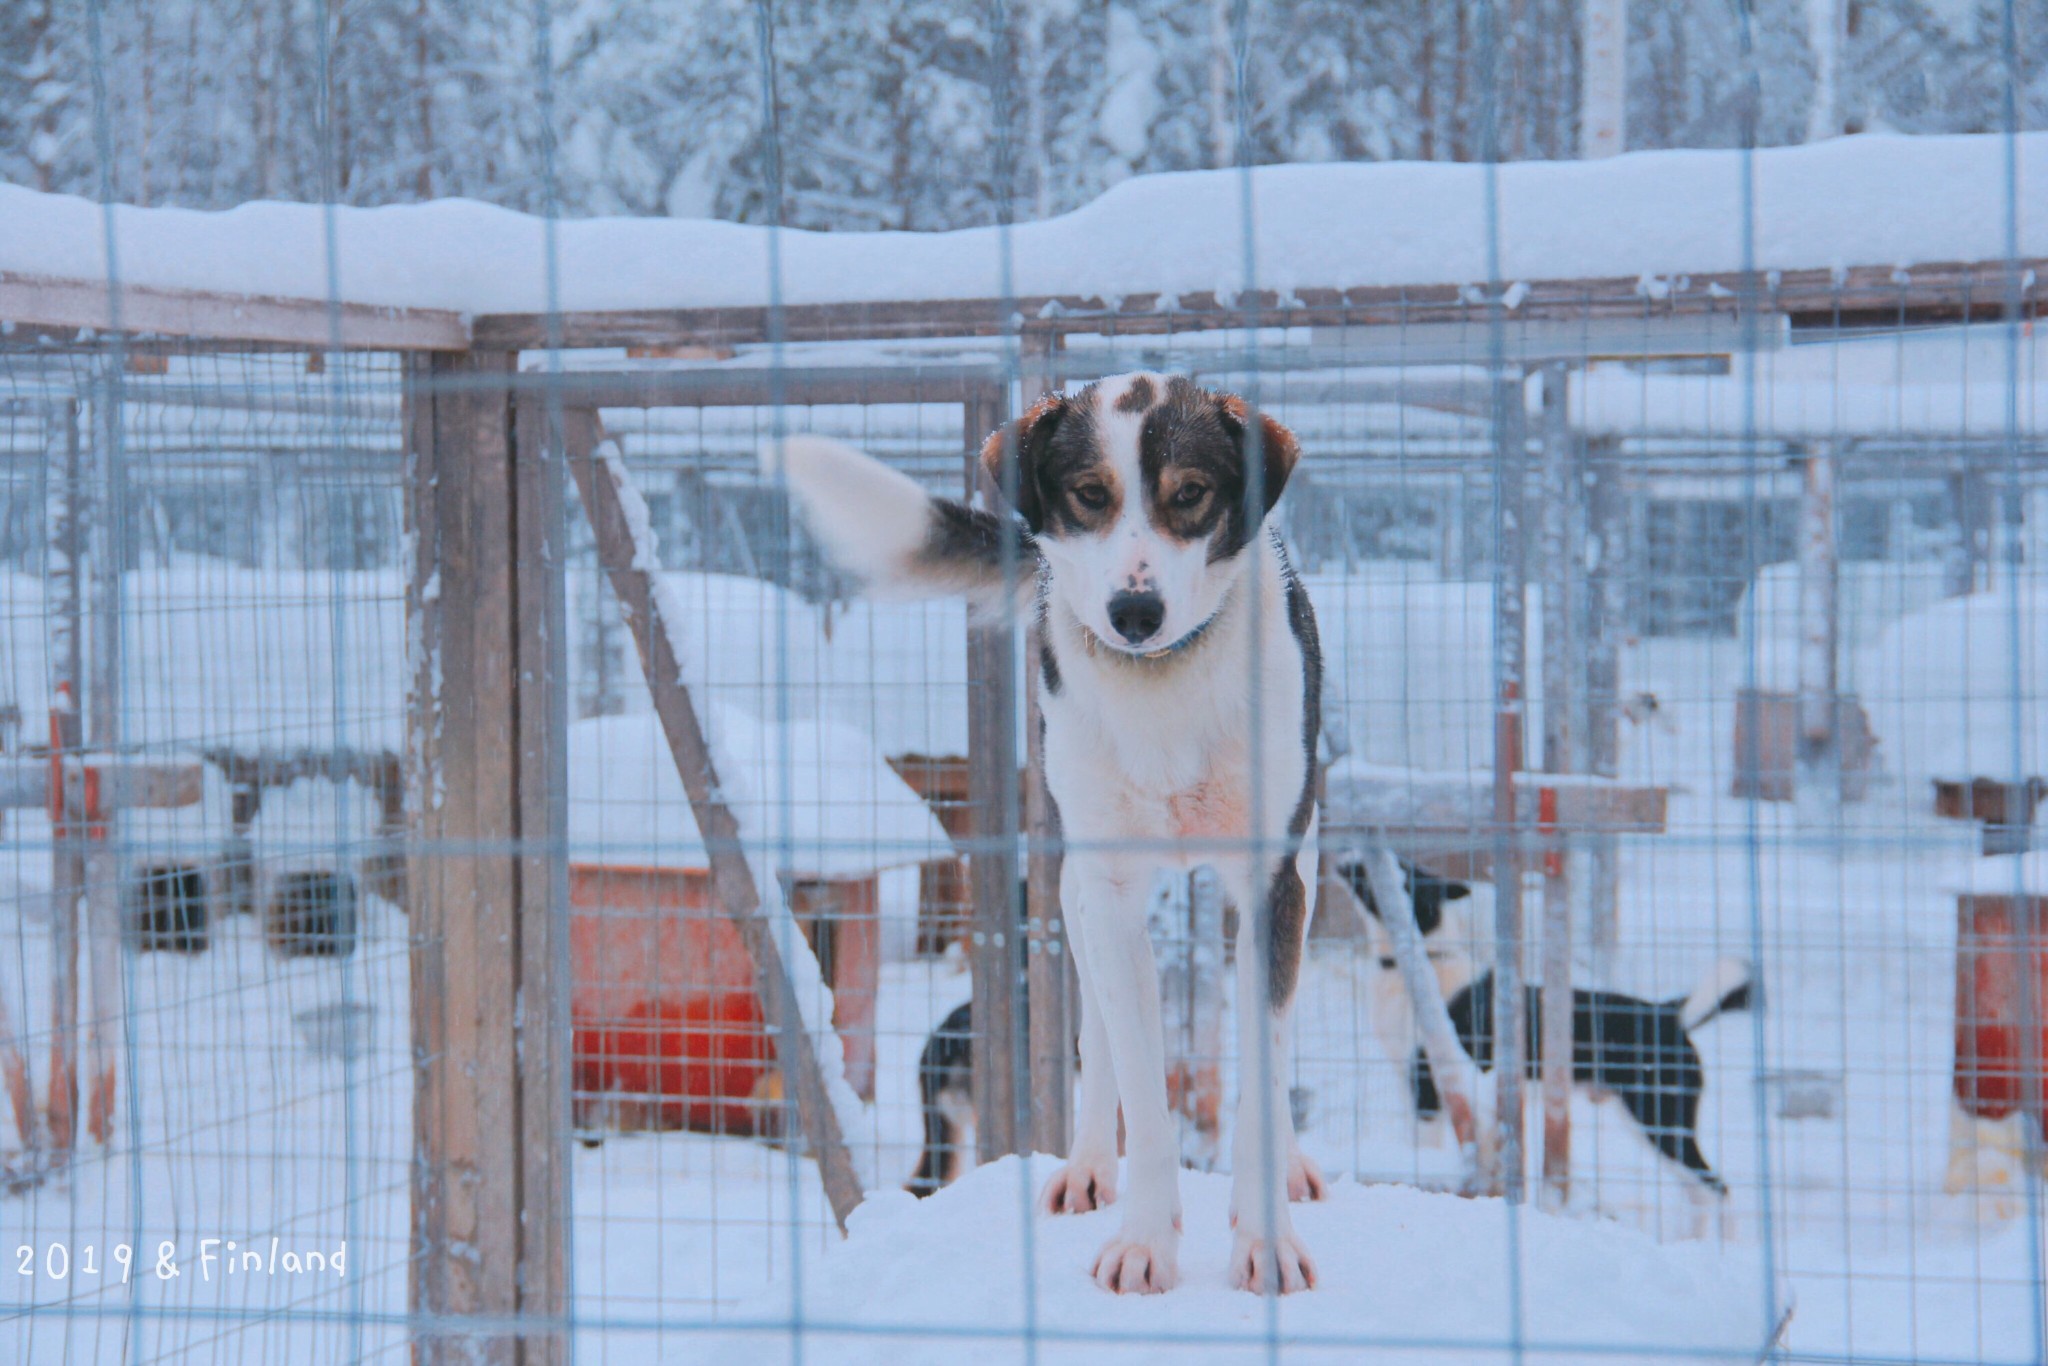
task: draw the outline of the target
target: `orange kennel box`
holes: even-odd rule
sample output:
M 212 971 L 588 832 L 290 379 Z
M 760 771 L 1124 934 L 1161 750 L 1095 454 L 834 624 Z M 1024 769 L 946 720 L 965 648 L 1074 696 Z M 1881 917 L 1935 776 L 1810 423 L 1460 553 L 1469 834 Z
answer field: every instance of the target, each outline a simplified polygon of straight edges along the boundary
M 1973 892 L 1958 897 L 1959 922 L 1954 1089 L 1961 1111 L 1973 1119 L 1997 1121 L 2027 1107 L 2033 1122 L 2042 1123 L 2043 1092 L 2048 1085 L 2048 936 L 2048 895 Z
M 716 906 L 707 869 L 571 863 L 570 878 L 574 1123 L 580 1131 L 682 1129 L 741 1135 L 774 1135 L 780 1127 L 780 1078 L 755 985 L 753 964 L 737 928 Z M 872 1099 L 879 950 L 876 878 L 796 883 L 791 894 L 792 909 L 834 993 L 833 1022 L 845 1050 L 847 1081 L 865 1099 Z

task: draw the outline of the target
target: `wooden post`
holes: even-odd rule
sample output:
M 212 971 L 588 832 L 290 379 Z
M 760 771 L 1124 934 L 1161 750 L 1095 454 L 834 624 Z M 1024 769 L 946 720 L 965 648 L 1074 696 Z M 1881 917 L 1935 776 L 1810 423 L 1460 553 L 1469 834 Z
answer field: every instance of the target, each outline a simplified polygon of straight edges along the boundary
M 1843 794 L 1838 732 L 1839 565 L 1835 505 L 1837 455 L 1832 442 L 1817 443 L 1804 460 L 1798 543 L 1799 620 L 1798 685 L 1798 776 L 1800 789 L 1833 802 Z
M 1070 1140 L 1078 985 L 1066 941 L 1059 891 L 1062 864 L 1059 811 L 1044 783 L 1042 718 L 1039 709 L 1039 691 L 1043 684 L 1038 628 L 1034 622 L 1026 635 L 1024 722 L 1027 757 L 1025 800 L 1028 944 L 1026 962 L 1030 1055 L 1030 1146 L 1034 1151 L 1066 1156 Z M 1059 385 L 1057 334 L 1027 340 L 1038 343 L 1027 352 L 1020 398 L 1025 406 Z M 966 418 L 971 449 L 975 439 L 972 427 L 985 416 L 969 412 Z
M 794 1097 L 798 1122 L 817 1162 L 823 1187 L 841 1231 L 863 1194 L 784 953 L 811 953 L 792 916 L 767 915 L 743 847 L 739 823 L 719 794 L 722 784 L 675 646 L 655 565 L 654 546 L 640 547 L 635 528 L 646 526 L 646 507 L 617 456 L 599 460 L 594 453 L 601 435 L 594 411 L 576 409 L 562 414 L 562 439 L 583 505 L 595 534 L 599 559 L 629 621 L 650 695 L 707 852 L 714 894 L 722 911 L 735 922 L 752 961 L 757 996 L 774 1038 L 786 1095 Z M 831 1029 L 830 1020 L 818 1020 L 818 1030 Z
M 1541 568 L 1543 635 L 1544 769 L 1551 774 L 1572 774 L 1578 765 L 1575 717 L 1578 690 L 1574 685 L 1580 659 L 1574 599 L 1578 585 L 1572 548 L 1578 541 L 1573 527 L 1579 482 L 1566 406 L 1567 371 L 1562 364 L 1549 364 L 1542 373 L 1543 451 L 1541 518 Z M 1547 1206 L 1562 1210 L 1569 1198 L 1571 1134 L 1570 1109 L 1573 1055 L 1573 956 L 1571 843 L 1559 828 L 1556 817 L 1556 788 L 1544 787 L 1539 800 L 1544 886 L 1541 946 L 1543 990 L 1540 1025 L 1543 1120 L 1543 1190 Z
M 1625 571 L 1628 565 L 1625 492 L 1613 445 L 1588 443 L 1583 446 L 1587 531 L 1584 654 L 1586 659 L 1583 742 L 1588 772 L 1613 779 L 1619 772 L 1620 648 L 1625 626 Z M 1589 840 L 1587 913 L 1595 979 L 1602 978 L 1618 944 L 1619 900 L 1619 841 L 1612 831 L 1598 831 Z
M 1018 1151 L 1025 1126 L 1020 1112 L 1022 1059 L 1017 1019 L 1021 1002 L 1018 984 L 1023 955 L 1018 930 L 1016 838 L 1019 831 L 1015 625 L 1006 612 L 999 622 L 969 627 L 967 653 L 971 823 L 970 876 L 975 915 L 970 938 L 975 1031 L 971 1043 L 978 1160 L 983 1163 Z M 965 497 L 995 510 L 1008 506 L 984 473 L 979 457 L 983 441 L 1001 422 L 1006 404 L 1000 389 L 964 403 Z M 1021 576 L 1031 569 L 1020 557 L 1014 571 Z
M 410 1303 L 421 1322 L 417 1360 L 548 1365 L 567 1360 L 568 1135 L 565 898 L 552 864 L 562 857 L 562 661 L 557 609 L 561 538 L 546 534 L 560 471 L 533 448 L 521 458 L 510 397 L 516 352 L 413 356 L 406 367 L 407 526 L 414 551 L 406 595 L 413 697 L 408 708 L 408 868 L 415 1129 Z M 488 1329 L 465 1331 L 467 1315 L 494 1320 Z
M 85 684 L 85 737 L 88 750 L 100 756 L 116 756 L 121 745 L 122 622 L 127 516 L 120 387 L 122 374 L 118 358 L 101 366 L 94 405 L 88 550 L 90 570 L 88 620 L 91 640 Z M 124 872 L 118 853 L 119 806 L 95 783 L 85 783 L 82 814 L 86 836 L 85 927 L 91 1006 L 86 1032 L 88 1071 L 86 1122 L 88 1133 L 100 1144 L 110 1139 L 115 1092 L 115 1070 L 123 1000 L 120 984 L 120 898 Z
M 85 828 L 80 813 L 70 804 L 62 777 L 66 760 L 82 751 L 84 739 L 80 707 L 84 685 L 84 614 L 87 540 L 87 478 L 75 399 L 54 402 L 47 408 L 45 619 L 48 632 L 51 774 L 49 797 L 52 826 L 52 1041 L 45 1113 L 47 1133 L 55 1159 L 61 1163 L 75 1144 L 77 1095 L 78 935 L 86 882 Z
M 1059 902 L 1060 856 L 1058 811 L 1044 783 L 1042 722 L 1037 705 L 1042 676 L 1038 663 L 1038 634 L 1035 625 L 1029 634 L 1026 676 L 1026 720 L 1027 764 L 1024 807 L 1027 836 L 1027 975 L 1030 1058 L 1030 1145 L 1033 1151 L 1065 1156 L 1070 1140 L 1074 1035 L 1068 980 L 1071 975 Z
M 1583 0 L 1581 11 L 1581 79 L 1579 125 L 1579 156 L 1590 159 L 1617 155 L 1626 148 L 1627 0 Z
M 1494 673 L 1497 691 L 1493 755 L 1493 836 L 1496 897 L 1494 988 L 1495 1075 L 1502 1193 L 1518 1202 L 1524 1195 L 1523 1083 L 1527 1033 L 1523 973 L 1522 841 L 1515 796 L 1515 774 L 1523 765 L 1526 706 L 1526 537 L 1523 523 L 1528 511 L 1525 390 L 1519 373 L 1496 379 L 1493 416 L 1495 513 Z

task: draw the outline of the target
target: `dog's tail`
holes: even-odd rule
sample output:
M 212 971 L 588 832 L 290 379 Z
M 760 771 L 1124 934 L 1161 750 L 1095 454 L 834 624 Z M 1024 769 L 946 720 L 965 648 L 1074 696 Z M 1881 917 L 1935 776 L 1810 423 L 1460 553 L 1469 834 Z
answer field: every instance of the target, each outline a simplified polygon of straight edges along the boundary
M 783 477 L 802 520 L 834 566 L 859 580 L 867 596 L 900 600 L 963 595 L 980 614 L 995 614 L 1008 604 L 1021 613 L 1031 602 L 1037 579 L 1035 550 L 1021 527 L 1006 517 L 931 495 L 908 476 L 837 440 L 813 435 L 797 435 L 763 446 L 760 459 L 764 475 Z
M 1752 965 L 1743 959 L 1728 957 L 1720 959 L 1690 994 L 1666 1003 L 1677 1011 L 1682 1027 L 1689 1032 L 1726 1012 L 1754 1008 L 1760 1004 L 1761 989 L 1755 980 Z

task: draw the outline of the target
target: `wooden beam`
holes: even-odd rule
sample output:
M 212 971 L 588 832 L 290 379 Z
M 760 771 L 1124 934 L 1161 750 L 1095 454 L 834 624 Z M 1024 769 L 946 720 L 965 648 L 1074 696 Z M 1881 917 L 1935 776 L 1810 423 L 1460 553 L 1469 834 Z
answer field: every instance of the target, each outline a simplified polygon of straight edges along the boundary
M 910 364 L 853 366 L 838 365 L 772 370 L 758 366 L 630 371 L 523 372 L 514 379 L 522 394 L 549 399 L 568 409 L 751 406 L 902 403 L 956 403 L 980 401 L 991 389 L 1001 387 L 1000 371 L 994 364 Z
M 0 272 L 0 326 L 61 343 L 89 344 L 113 327 L 117 292 L 122 333 L 132 338 L 262 346 L 429 351 L 488 351 L 631 346 L 726 348 L 770 341 L 770 308 L 763 306 L 484 314 L 467 323 L 458 311 L 166 288 Z M 778 311 L 783 339 L 794 342 L 1000 336 L 1015 329 L 1053 334 L 1155 335 L 1245 326 L 1250 317 L 1292 326 L 1363 326 L 1486 321 L 1490 304 L 1485 291 L 1469 283 L 1422 283 L 1252 292 L 1222 299 L 1210 291 L 1169 296 L 1143 291 L 1115 299 L 1078 294 L 788 305 Z M 1993 261 L 1777 271 L 1756 278 L 1739 272 L 1707 272 L 1647 281 L 1637 276 L 1524 281 L 1507 325 L 1532 320 L 1734 314 L 1740 301 L 1754 297 L 1763 312 L 1786 315 L 1795 327 L 1888 326 L 1995 319 L 2004 315 L 2011 276 L 2007 263 Z M 2042 315 L 2048 260 L 2018 261 L 2023 317 Z
M 601 435 L 594 411 L 568 410 L 561 419 L 570 470 L 596 537 L 598 553 L 633 634 L 651 697 L 708 854 L 712 884 L 720 909 L 735 923 L 747 947 L 764 1016 L 775 1034 L 786 1094 L 793 1097 L 804 1138 L 818 1164 L 822 1185 L 841 1231 L 863 1195 L 782 948 L 742 846 L 740 825 L 720 795 L 720 778 L 679 658 L 658 578 L 651 569 L 654 548 L 639 546 L 635 526 L 645 524 L 645 507 L 631 487 L 622 458 L 598 459 L 595 452 Z M 801 933 L 787 936 L 792 953 L 810 953 Z
M 1027 636 L 1025 727 L 1027 760 L 1024 812 L 1026 836 L 1027 933 L 1026 956 L 1029 1032 L 1030 1150 L 1064 1157 L 1070 1143 L 1073 1063 L 1076 1028 L 1072 1018 L 1069 965 L 1059 892 L 1062 859 L 1058 810 L 1045 784 L 1043 769 L 1043 730 L 1038 698 L 1042 684 L 1038 631 L 1034 625 Z
M 1486 770 L 1436 771 L 1346 762 L 1330 770 L 1323 828 L 1341 836 L 1365 829 L 1468 831 L 1474 844 L 1489 841 L 1494 799 L 1491 776 Z M 1533 827 L 1546 803 L 1545 790 L 1552 792 L 1553 823 L 1562 829 L 1587 833 L 1656 834 L 1665 830 L 1669 789 L 1600 777 L 1518 772 L 1512 775 L 1516 824 Z
M 520 467 L 509 389 L 467 382 L 512 371 L 517 357 L 502 353 L 407 359 L 408 523 L 415 554 L 406 591 L 413 695 L 408 711 L 407 786 L 411 797 L 407 892 L 411 938 L 414 1111 L 412 1310 L 429 1321 L 416 1345 L 417 1360 L 549 1365 L 566 1359 L 566 1016 L 552 959 L 567 960 L 559 888 L 533 864 L 560 856 L 564 831 L 547 784 L 564 738 L 556 732 L 561 663 L 544 608 L 534 608 L 535 579 L 559 573 L 558 540 L 545 538 L 544 472 Z M 465 1315 L 494 1321 L 469 1334 L 458 1326 Z
M 1543 767 L 1549 775 L 1568 775 L 1580 767 L 1575 722 L 1579 649 L 1574 598 L 1578 589 L 1576 548 L 1584 543 L 1575 525 L 1579 496 L 1573 434 L 1567 418 L 1567 369 L 1553 362 L 1542 371 L 1542 458 L 1538 569 L 1540 574 L 1543 632 Z M 1570 1099 L 1573 1082 L 1573 839 L 1555 820 L 1556 788 L 1539 788 L 1538 827 L 1544 875 L 1541 930 L 1543 992 L 1539 1023 L 1543 1120 L 1542 1188 L 1547 1208 L 1563 1210 L 1569 1200 L 1571 1137 Z
M 1615 445 L 1583 442 L 1581 485 L 1585 498 L 1587 569 L 1583 601 L 1584 687 L 1582 737 L 1588 773 L 1612 780 L 1619 772 L 1621 645 L 1625 629 L 1628 553 L 1627 500 Z M 1588 937 L 1596 978 L 1603 975 L 1619 942 L 1619 847 L 1613 831 L 1596 829 L 1586 839 Z
M 1526 415 L 1521 380 L 1505 378 L 1495 381 L 1496 409 L 1492 423 L 1495 504 L 1493 630 L 1495 705 L 1492 824 L 1495 887 L 1494 1038 L 1497 1114 L 1503 1194 L 1513 1203 L 1524 1198 L 1524 1063 L 1529 1024 L 1523 987 L 1524 923 L 1522 873 L 1524 842 L 1516 778 L 1525 765 L 1527 516 L 1534 507 L 1527 488 Z
M 51 401 L 45 408 L 45 616 L 50 704 L 49 748 L 60 760 L 83 750 L 84 640 L 90 489 L 87 447 L 81 439 L 77 399 Z M 43 1127 L 56 1160 L 62 1162 L 75 1143 L 77 1100 L 78 961 L 79 931 L 86 885 L 88 831 L 81 810 L 66 804 L 53 812 L 51 851 L 51 1049 Z
M 1020 1150 L 1026 1126 L 1020 1122 L 1024 1055 L 1018 1027 L 1022 1000 L 1018 981 L 1025 957 L 1017 895 L 1019 871 L 1015 845 L 1020 826 L 1018 769 L 1015 625 L 1006 613 L 1000 621 L 969 627 L 967 646 L 968 719 L 971 803 L 970 884 L 975 907 L 970 939 L 975 1027 L 971 1045 L 978 1159 L 984 1163 Z M 1002 423 L 1007 405 L 1004 389 L 994 387 L 966 406 L 963 418 L 964 496 L 994 510 L 1006 505 L 978 459 L 983 440 Z M 1021 577 L 1032 571 L 1019 553 L 1014 572 Z
M 1426 322 L 1486 322 L 1490 305 L 1484 290 L 1467 282 L 1353 287 L 1296 288 L 1285 301 L 1274 291 L 1255 291 L 1224 300 L 1207 291 L 1173 296 L 1139 291 L 1114 300 L 1097 296 L 1065 295 L 788 305 L 775 311 L 782 339 L 791 342 L 999 336 L 1016 327 L 1031 333 L 1147 335 L 1239 327 L 1255 314 L 1266 325 L 1309 326 L 1411 325 Z M 1639 276 L 1517 282 L 1525 289 L 1502 321 L 1722 314 L 1733 318 L 1741 301 L 1753 297 L 1762 311 L 1788 315 L 1796 326 L 1831 327 L 1843 318 L 1861 325 L 1970 320 L 1985 321 L 2003 316 L 2010 282 L 2007 263 L 1996 261 L 1775 271 L 1759 276 L 1736 272 L 1707 272 L 1647 281 Z M 761 308 L 689 308 L 480 315 L 472 323 L 476 345 L 508 348 L 581 347 L 648 345 L 735 346 L 769 341 L 771 309 Z M 2025 316 L 2040 316 L 2048 289 L 2048 259 L 2018 262 L 2021 278 L 2033 273 L 2020 305 Z
M 173 808 L 194 805 L 202 799 L 204 765 L 197 763 L 156 763 L 113 760 L 96 755 L 62 761 L 64 799 L 82 810 L 110 811 L 121 808 Z M 49 808 L 51 761 L 47 758 L 0 758 L 0 808 Z
M 232 294 L 128 284 L 112 289 L 105 280 L 63 279 L 0 271 L 0 326 L 84 330 L 99 334 L 116 330 L 115 305 L 118 301 L 120 333 L 127 336 L 158 336 L 210 341 L 253 342 L 319 348 L 455 351 L 469 348 L 468 330 L 461 315 L 450 310 L 396 308 L 304 298 Z

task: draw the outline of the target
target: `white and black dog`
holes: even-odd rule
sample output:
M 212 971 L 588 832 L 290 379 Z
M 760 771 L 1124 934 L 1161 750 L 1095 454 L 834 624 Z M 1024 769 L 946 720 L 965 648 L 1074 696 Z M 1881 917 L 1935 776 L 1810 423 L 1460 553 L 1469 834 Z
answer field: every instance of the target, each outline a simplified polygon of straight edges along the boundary
M 1146 899 L 1160 868 L 1214 867 L 1239 914 L 1236 958 L 1241 1077 L 1233 1156 L 1233 1283 L 1257 1291 L 1291 1292 L 1313 1285 L 1316 1270 L 1294 1231 L 1287 1201 L 1321 1196 L 1325 1180 L 1294 1142 L 1284 1056 L 1317 867 L 1313 760 L 1320 722 L 1321 657 L 1309 597 L 1266 519 L 1298 458 L 1295 437 L 1273 419 L 1183 378 L 1142 373 L 1101 380 L 1071 395 L 1049 394 L 984 443 L 982 464 L 1023 521 L 929 496 L 913 480 L 833 440 L 794 437 L 767 453 L 827 556 L 878 594 L 963 594 L 987 607 L 1020 601 L 1013 578 L 1022 578 L 1038 612 L 1045 782 L 1066 837 L 1060 899 L 1082 990 L 1081 1095 L 1070 1158 L 1041 1196 L 1049 1212 L 1086 1211 L 1118 1199 L 1117 1108 L 1121 1102 L 1129 1160 L 1120 1231 L 1098 1253 L 1092 1273 L 1102 1287 L 1124 1293 L 1165 1291 L 1175 1285 L 1181 1224 L 1177 1139 L 1168 1104 L 1158 974 L 1146 922 Z
M 1690 1173 L 1708 1192 L 1725 1195 L 1725 1186 L 1699 1148 L 1696 1122 L 1706 1074 L 1691 1033 L 1723 1013 L 1755 1007 L 1761 998 L 1749 963 L 1725 957 L 1685 996 L 1654 1002 L 1615 991 L 1573 988 L 1573 1083 L 1619 1100 L 1657 1150 Z M 1402 863 L 1417 925 L 1461 1045 L 1480 1069 L 1491 1070 L 1494 1054 L 1494 977 L 1486 958 L 1474 952 L 1480 939 L 1454 908 L 1471 897 L 1469 886 Z M 1345 861 L 1337 871 L 1367 916 L 1378 961 L 1371 1002 L 1375 1028 L 1390 1059 L 1409 1058 L 1411 1092 L 1419 1117 L 1434 1118 L 1443 1108 L 1429 1065 L 1417 1042 L 1414 1015 L 1363 863 Z M 1542 1060 L 1540 1029 L 1542 986 L 1526 987 L 1526 1072 L 1538 1079 Z

